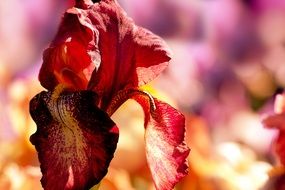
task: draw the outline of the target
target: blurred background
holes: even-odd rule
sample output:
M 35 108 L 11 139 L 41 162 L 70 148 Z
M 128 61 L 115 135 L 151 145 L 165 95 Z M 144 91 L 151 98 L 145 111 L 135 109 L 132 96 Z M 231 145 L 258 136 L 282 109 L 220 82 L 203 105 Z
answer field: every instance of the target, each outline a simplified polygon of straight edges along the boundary
M 177 185 L 176 190 L 277 190 L 284 181 L 284 171 L 278 170 L 279 162 L 274 154 L 272 143 L 277 131 L 264 129 L 261 123 L 262 118 L 273 112 L 274 94 L 282 92 L 285 85 L 285 0 L 279 0 L 131 0 L 118 0 L 121 5 L 137 24 L 149 29 L 166 40 L 173 53 L 173 59 L 168 69 L 146 88 L 155 96 L 166 101 L 183 112 L 186 117 L 187 143 L 192 149 L 189 157 L 190 171 L 188 176 Z M 40 180 L 41 176 L 36 151 L 29 141 L 29 136 L 37 129 L 28 112 L 29 100 L 43 89 L 39 84 L 37 77 L 41 62 L 42 53 L 54 36 L 62 15 L 67 8 L 72 6 L 73 1 L 43 0 L 0 0 L 0 175 L 0 190 L 41 190 Z M 108 173 L 101 183 L 100 190 L 154 190 L 145 160 L 143 134 L 143 112 L 135 102 L 128 101 L 114 114 L 113 119 L 120 127 L 120 139 L 117 151 Z

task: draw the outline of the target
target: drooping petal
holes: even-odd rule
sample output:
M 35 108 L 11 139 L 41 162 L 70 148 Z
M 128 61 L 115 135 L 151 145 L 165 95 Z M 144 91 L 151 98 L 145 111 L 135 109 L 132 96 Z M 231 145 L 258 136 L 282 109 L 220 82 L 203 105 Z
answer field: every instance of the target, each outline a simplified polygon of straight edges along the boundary
M 95 106 L 97 97 L 96 94 L 90 91 L 66 92 L 61 93 L 56 88 L 54 92 L 42 92 L 33 98 L 30 103 L 30 113 L 37 125 L 37 131 L 32 135 L 30 139 L 32 143 L 36 147 L 41 165 L 40 165 L 43 176 L 41 182 L 45 190 L 64 189 L 72 190 L 75 189 L 88 189 L 99 182 L 106 175 L 109 165 L 114 153 L 118 139 L 118 129 L 115 124 L 106 113 Z
M 167 67 L 170 56 L 169 50 L 163 40 L 146 29 L 136 26 L 132 20 L 128 17 L 124 11 L 118 4 L 116 0 L 102 0 L 98 3 L 95 3 L 93 7 L 88 11 L 87 16 L 91 21 L 94 26 L 99 32 L 99 45 L 101 57 L 101 64 L 98 72 L 93 72 L 91 80 L 89 84 L 89 89 L 92 89 L 99 93 L 99 96 L 104 97 L 103 104 L 108 104 L 116 92 L 127 87 L 136 87 L 147 83 L 151 81 Z
M 146 123 L 145 142 L 146 140 L 146 153 L 148 162 L 155 184 L 156 188 L 159 190 L 169 190 L 173 189 L 176 184 L 187 174 L 187 159 L 189 152 L 189 150 L 185 143 L 184 139 L 185 127 L 185 119 L 183 115 L 173 108 L 167 104 L 160 101 L 154 99 L 156 109 L 150 112 L 144 114 L 151 114 L 149 122 Z
M 38 76 L 42 86 L 49 90 L 53 90 L 60 83 L 75 89 L 80 90 L 86 89 L 89 81 L 94 70 L 99 67 L 101 60 L 98 47 L 98 31 L 90 24 L 90 20 L 86 17 L 84 20 L 80 19 L 84 13 L 84 11 L 78 8 L 74 8 L 68 10 L 65 14 L 62 21 L 56 36 L 49 48 L 45 50 L 43 57 L 43 63 Z
M 145 133 L 146 153 L 147 159 L 156 189 L 161 190 L 172 190 L 177 183 L 188 173 L 187 168 L 188 170 L 187 158 L 189 154 L 189 149 L 185 143 L 185 118 L 181 113 L 169 105 L 156 99 L 151 97 L 148 93 L 136 90 L 130 89 L 129 90 L 121 91 L 113 101 L 111 105 L 107 110 L 107 114 L 112 114 L 122 102 L 129 98 L 136 100 L 143 107 L 145 115 Z

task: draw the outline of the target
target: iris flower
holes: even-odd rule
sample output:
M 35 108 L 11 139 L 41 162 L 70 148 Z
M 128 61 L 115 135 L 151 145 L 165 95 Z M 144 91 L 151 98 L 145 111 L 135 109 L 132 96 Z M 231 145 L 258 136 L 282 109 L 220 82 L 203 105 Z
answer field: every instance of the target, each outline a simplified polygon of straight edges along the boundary
M 66 11 L 57 34 L 51 44 L 45 51 L 43 57 L 43 62 L 39 75 L 40 84 L 48 91 L 43 91 L 35 96 L 30 102 L 30 113 L 37 126 L 37 131 L 31 136 L 30 140 L 37 150 L 43 176 L 41 180 L 43 188 L 49 190 L 70 189 L 88 189 L 100 182 L 107 172 L 109 164 L 114 155 L 119 136 L 119 129 L 110 117 L 127 99 L 134 99 L 142 106 L 145 116 L 144 124 L 145 130 L 145 145 L 147 161 L 157 190 L 171 190 L 187 173 L 187 158 L 189 150 L 184 141 L 185 125 L 185 118 L 181 113 L 167 104 L 153 97 L 149 93 L 142 91 L 140 87 L 151 81 L 166 68 L 170 59 L 169 50 L 163 40 L 149 31 L 134 24 L 118 4 L 116 0 L 103 0 L 94 3 L 88 0 L 77 0 L 75 6 Z

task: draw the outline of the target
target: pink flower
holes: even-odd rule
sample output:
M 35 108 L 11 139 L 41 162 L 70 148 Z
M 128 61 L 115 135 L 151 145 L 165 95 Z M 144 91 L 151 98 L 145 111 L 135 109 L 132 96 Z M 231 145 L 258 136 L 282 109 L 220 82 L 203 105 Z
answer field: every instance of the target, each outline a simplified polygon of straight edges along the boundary
M 65 14 L 56 37 L 48 49 L 44 51 L 43 63 L 39 76 L 40 83 L 49 91 L 44 91 L 35 96 L 30 103 L 30 113 L 37 125 L 37 131 L 31 137 L 31 141 L 37 149 L 43 175 L 42 184 L 45 189 L 87 189 L 100 182 L 107 172 L 109 164 L 113 156 L 119 136 L 117 125 L 109 118 L 127 99 L 134 99 L 143 107 L 145 115 L 145 131 L 146 153 L 147 159 L 156 188 L 160 190 L 171 190 L 187 173 L 187 158 L 189 150 L 184 141 L 185 125 L 185 118 L 181 113 L 167 104 L 156 99 L 146 92 L 140 90 L 139 87 L 149 82 L 159 75 L 167 66 L 170 59 L 168 48 L 162 39 L 145 29 L 135 25 L 118 4 L 115 0 L 102 0 L 96 3 L 86 0 L 78 0 L 73 8 L 69 9 Z

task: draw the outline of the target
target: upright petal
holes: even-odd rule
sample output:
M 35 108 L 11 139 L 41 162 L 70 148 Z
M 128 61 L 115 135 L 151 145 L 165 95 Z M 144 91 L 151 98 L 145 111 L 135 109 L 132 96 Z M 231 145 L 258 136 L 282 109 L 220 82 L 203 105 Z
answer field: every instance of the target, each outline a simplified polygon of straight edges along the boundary
M 134 28 L 135 34 L 134 38 L 136 45 L 135 53 L 136 67 L 136 72 L 138 80 L 138 86 L 144 85 L 153 80 L 157 76 L 168 66 L 168 62 L 170 59 L 171 54 L 169 49 L 165 42 L 160 38 L 149 31 L 141 27 Z
M 109 115 L 113 113 L 122 102 L 129 98 L 136 100 L 143 107 L 145 115 L 145 132 L 146 154 L 149 167 L 157 190 L 172 190 L 177 183 L 188 173 L 187 168 L 188 170 L 187 158 L 189 154 L 189 149 L 185 143 L 185 119 L 183 115 L 171 106 L 156 99 L 147 93 L 138 90 L 128 89 L 130 90 L 121 91 L 113 100 L 111 106 L 108 107 L 107 112 Z
M 104 98 L 102 103 L 103 107 L 110 102 L 115 93 L 127 87 L 136 87 L 147 83 L 155 78 L 161 71 L 165 69 L 170 59 L 170 54 L 168 48 L 161 38 L 155 35 L 149 31 L 135 25 L 133 21 L 128 17 L 124 11 L 118 4 L 116 0 L 102 0 L 98 3 L 95 3 L 93 7 L 88 12 L 87 16 L 91 21 L 94 26 L 99 32 L 99 47 L 101 55 L 101 64 L 98 72 L 93 72 L 91 80 L 89 84 L 89 89 L 95 90 L 99 95 Z
M 49 48 L 46 49 L 43 56 L 43 63 L 39 75 L 39 79 L 43 87 L 49 90 L 53 90 L 57 84 L 61 83 L 75 89 L 86 89 L 89 81 L 94 70 L 99 67 L 101 60 L 98 47 L 98 32 L 92 25 L 87 17 L 82 16 L 85 12 L 81 9 L 77 8 L 72 8 L 67 11 L 64 16 L 56 36 Z M 84 17 L 84 20 L 80 18 Z
M 66 189 L 70 190 L 77 189 L 88 189 L 99 182 L 107 173 L 108 167 L 114 153 L 118 139 L 118 129 L 115 124 L 106 113 L 94 106 L 97 97 L 95 93 L 86 91 L 72 92 L 65 92 L 61 94 L 56 89 L 54 93 L 46 92 L 42 92 L 33 98 L 30 103 L 30 113 L 37 125 L 37 131 L 32 135 L 30 139 L 32 143 L 36 147 L 41 165 L 40 165 L 43 176 L 41 181 L 44 189 L 49 190 Z
M 89 0 L 76 0 L 76 7 L 68 10 L 64 16 L 58 32 L 53 42 L 44 54 L 42 69 L 41 67 L 39 78 L 42 85 L 49 90 L 52 90 L 57 84 L 62 83 L 74 89 L 86 89 L 88 84 L 88 88 L 96 91 L 102 99 L 102 107 L 106 107 L 116 92 L 127 87 L 135 87 L 146 84 L 152 80 L 167 67 L 170 57 L 169 49 L 162 39 L 149 31 L 143 28 L 136 26 L 132 20 L 128 17 L 124 11 L 118 4 L 116 0 L 102 0 L 94 4 Z

